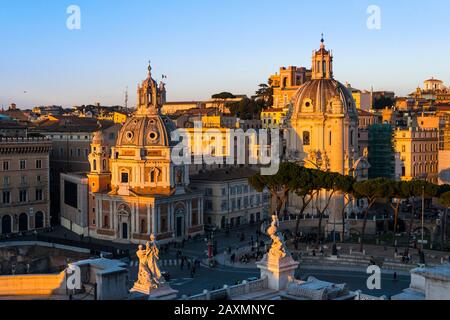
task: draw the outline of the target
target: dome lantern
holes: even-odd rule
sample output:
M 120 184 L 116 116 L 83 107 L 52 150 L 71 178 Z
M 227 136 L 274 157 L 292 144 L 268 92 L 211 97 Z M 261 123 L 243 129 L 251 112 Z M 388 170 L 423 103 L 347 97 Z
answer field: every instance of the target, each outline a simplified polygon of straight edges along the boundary
M 333 79 L 333 58 L 332 53 L 325 48 L 324 39 L 322 34 L 320 49 L 313 52 L 312 63 L 312 79 Z

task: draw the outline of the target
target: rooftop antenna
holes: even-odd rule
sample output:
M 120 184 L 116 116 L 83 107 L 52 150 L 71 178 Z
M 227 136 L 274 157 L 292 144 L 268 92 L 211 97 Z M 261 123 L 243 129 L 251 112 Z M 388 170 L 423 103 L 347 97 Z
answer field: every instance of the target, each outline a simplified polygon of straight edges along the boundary
M 126 87 L 125 96 L 125 101 L 124 106 L 126 111 L 128 112 L 128 86 Z

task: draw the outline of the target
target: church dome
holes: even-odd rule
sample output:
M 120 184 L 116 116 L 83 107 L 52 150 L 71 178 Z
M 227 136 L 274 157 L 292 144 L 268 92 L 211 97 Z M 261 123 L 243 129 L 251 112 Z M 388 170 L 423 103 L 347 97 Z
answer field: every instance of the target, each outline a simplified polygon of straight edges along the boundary
M 165 100 L 165 90 L 164 83 L 161 83 L 159 87 L 151 75 L 151 67 L 149 64 L 148 71 L 148 77 L 138 87 L 138 97 L 137 110 L 134 116 L 128 119 L 120 130 L 116 144 L 117 147 L 137 147 L 158 146 L 167 147 L 173 145 L 170 138 L 172 131 L 176 130 L 175 124 L 167 117 L 161 115 L 160 108 Z
M 333 56 L 332 52 L 327 50 L 324 41 L 322 34 L 320 49 L 313 52 L 312 60 L 311 79 L 300 87 L 294 96 L 292 101 L 293 105 L 292 116 L 292 121 L 300 117 L 317 115 L 324 116 L 334 114 L 340 114 L 353 120 L 357 121 L 358 117 L 356 105 L 351 92 L 342 84 L 334 79 L 333 70 Z
M 138 147 L 155 146 L 172 146 L 170 138 L 171 132 L 175 130 L 176 128 L 174 124 L 169 118 L 155 114 L 149 114 L 147 115 L 137 115 L 130 118 L 125 122 L 118 135 L 116 146 L 134 146 Z
M 300 115 L 315 114 L 322 114 L 343 113 L 351 118 L 357 119 L 357 109 L 353 97 L 347 88 L 339 82 L 333 79 L 314 79 L 307 82 L 299 88 L 293 99 L 293 114 L 292 118 L 294 119 Z M 339 106 L 342 110 L 338 110 Z

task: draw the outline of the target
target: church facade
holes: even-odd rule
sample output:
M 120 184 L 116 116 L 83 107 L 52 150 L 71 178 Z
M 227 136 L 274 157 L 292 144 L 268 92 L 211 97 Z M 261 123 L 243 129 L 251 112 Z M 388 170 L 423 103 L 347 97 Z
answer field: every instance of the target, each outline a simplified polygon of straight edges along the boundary
M 322 38 L 320 49 L 314 52 L 312 58 L 312 65 L 311 80 L 307 81 L 298 89 L 291 102 L 291 108 L 288 116 L 287 143 L 287 158 L 292 161 L 296 161 L 309 168 L 317 169 L 353 176 L 359 180 L 368 169 L 367 152 L 363 158 L 358 155 L 358 114 L 355 102 L 351 93 L 344 85 L 334 79 L 333 70 L 333 54 L 325 48 L 324 40 Z M 333 223 L 332 228 L 338 230 L 335 223 L 341 223 L 342 219 L 343 196 L 334 196 L 330 211 L 329 223 Z M 290 199 L 289 205 L 292 211 L 299 205 L 300 198 L 293 195 Z M 322 192 L 322 200 L 327 198 L 326 192 Z M 312 206 L 309 212 L 315 214 Z
M 92 237 L 101 239 L 127 243 L 140 243 L 149 239 L 150 234 L 154 234 L 159 241 L 168 241 L 187 238 L 203 232 L 203 193 L 189 189 L 189 171 L 186 165 L 176 166 L 171 162 L 171 152 L 175 144 L 170 139 L 171 132 L 176 129 L 171 120 L 161 115 L 160 108 L 165 99 L 165 90 L 163 82 L 158 86 L 151 74 L 151 67 L 149 66 L 148 76 L 138 88 L 138 104 L 136 113 L 127 120 L 119 132 L 115 145 L 109 145 L 101 131 L 96 133 L 92 143 L 89 158 L 91 171 L 87 174 L 89 185 L 89 232 Z

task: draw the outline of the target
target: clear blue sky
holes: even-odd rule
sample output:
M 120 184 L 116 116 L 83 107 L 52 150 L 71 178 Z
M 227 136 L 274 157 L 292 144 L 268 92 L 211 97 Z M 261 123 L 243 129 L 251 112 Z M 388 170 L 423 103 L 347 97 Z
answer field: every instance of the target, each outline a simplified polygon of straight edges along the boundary
M 162 0 L 158 1 L 148 0 L 16 0 L 0 2 L 0 106 L 15 102 L 21 107 L 49 104 L 73 105 L 100 102 L 107 105 L 123 103 L 125 87 L 129 86 L 131 106 L 135 103 L 136 84 L 145 78 L 148 58 L 152 60 L 154 74 L 158 81 L 163 73 L 167 75 L 168 97 L 171 101 L 205 99 L 220 91 L 230 91 L 237 94 L 252 94 L 259 83 L 266 82 L 269 75 L 277 71 L 280 66 L 299 65 L 310 67 L 311 51 L 319 46 L 320 34 L 324 32 L 327 47 L 333 49 L 335 57 L 335 77 L 342 82 L 348 81 L 355 87 L 362 89 L 394 90 L 401 95 L 414 90 L 426 78 L 434 76 L 450 84 L 449 42 L 450 26 L 450 2 L 446 0 L 341 0 L 304 1 L 300 0 Z M 81 30 L 70 31 L 66 28 L 67 6 L 75 4 L 81 8 Z M 376 3 L 381 9 L 381 30 L 370 30 L 366 27 L 367 7 Z

